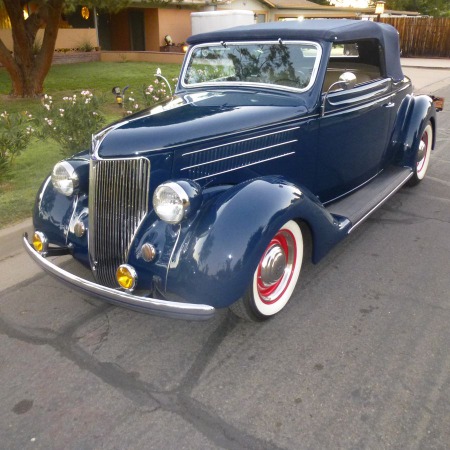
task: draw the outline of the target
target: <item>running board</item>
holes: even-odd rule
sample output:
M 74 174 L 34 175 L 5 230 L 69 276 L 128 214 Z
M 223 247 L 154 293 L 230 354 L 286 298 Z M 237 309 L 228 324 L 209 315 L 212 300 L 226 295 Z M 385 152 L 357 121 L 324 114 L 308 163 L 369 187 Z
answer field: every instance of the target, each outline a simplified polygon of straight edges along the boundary
M 348 232 L 350 233 L 367 218 L 405 184 L 413 174 L 412 168 L 406 167 L 396 167 L 392 166 L 381 173 L 365 186 L 354 193 L 326 207 L 327 211 L 331 214 L 347 218 L 351 221 L 352 225 Z

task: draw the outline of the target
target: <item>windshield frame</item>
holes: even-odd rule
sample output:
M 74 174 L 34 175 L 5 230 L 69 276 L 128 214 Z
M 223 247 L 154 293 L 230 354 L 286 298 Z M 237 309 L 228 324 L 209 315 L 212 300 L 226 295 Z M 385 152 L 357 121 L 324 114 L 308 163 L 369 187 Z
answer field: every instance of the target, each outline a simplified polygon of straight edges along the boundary
M 308 85 L 302 88 L 299 88 L 278 84 L 247 81 L 211 81 L 195 83 L 186 83 L 185 81 L 188 69 L 190 65 L 193 56 L 196 50 L 203 47 L 217 47 L 247 45 L 273 45 L 280 44 L 280 40 L 250 40 L 248 41 L 212 42 L 206 42 L 195 45 L 190 48 L 185 60 L 179 82 L 182 87 L 187 90 L 191 89 L 218 87 L 222 88 L 233 87 L 243 88 L 247 87 L 285 91 L 299 93 L 305 92 L 311 89 L 316 80 L 323 51 L 321 46 L 318 42 L 301 40 L 283 40 L 281 44 L 288 45 L 305 45 L 314 47 L 317 52 Z

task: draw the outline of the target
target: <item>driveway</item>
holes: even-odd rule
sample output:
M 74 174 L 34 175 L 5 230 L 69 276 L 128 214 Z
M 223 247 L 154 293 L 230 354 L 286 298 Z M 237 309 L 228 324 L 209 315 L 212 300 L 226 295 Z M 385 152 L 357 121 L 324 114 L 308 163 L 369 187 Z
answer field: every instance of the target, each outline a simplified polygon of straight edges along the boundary
M 450 438 L 450 276 L 450 112 L 439 113 L 438 141 L 426 179 L 416 188 L 403 188 L 345 241 L 337 246 L 319 265 L 305 264 L 295 294 L 285 311 L 275 319 L 262 324 L 247 324 L 223 310 L 210 322 L 198 323 L 156 318 L 107 305 L 73 292 L 41 272 L 28 272 L 23 252 L 12 245 L 0 263 L 6 286 L 0 293 L 0 449 L 307 449 L 447 449 Z M 413 81 L 429 73 L 415 88 L 450 98 L 450 70 L 434 82 L 432 69 L 406 68 Z M 2 234 L 4 243 L 20 231 L 20 227 Z

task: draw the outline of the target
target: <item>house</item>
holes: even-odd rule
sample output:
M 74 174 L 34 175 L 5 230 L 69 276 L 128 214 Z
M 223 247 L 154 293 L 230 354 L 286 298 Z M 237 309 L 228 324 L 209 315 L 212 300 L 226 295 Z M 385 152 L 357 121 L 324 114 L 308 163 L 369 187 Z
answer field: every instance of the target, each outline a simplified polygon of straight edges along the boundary
M 145 58 L 135 52 L 161 52 L 165 53 L 182 52 L 182 43 L 192 34 L 191 13 L 197 11 L 216 11 L 239 10 L 253 12 L 255 22 L 265 22 L 283 20 L 298 20 L 314 18 L 350 18 L 354 19 L 374 17 L 374 8 L 354 8 L 339 6 L 322 6 L 307 0 L 173 0 L 166 3 L 150 3 L 145 0 L 133 0 L 130 6 L 115 14 L 100 12 L 86 6 L 80 6 L 71 14 L 62 17 L 55 50 L 61 52 L 66 52 L 73 49 L 90 50 L 94 48 L 100 48 L 105 51 L 126 52 L 134 52 L 133 56 L 116 55 L 116 58 L 136 59 Z M 12 50 L 12 42 L 9 19 L 0 5 L 0 38 L 8 48 Z M 33 11 L 35 2 L 31 1 L 23 7 L 25 16 Z M 170 62 L 180 62 L 180 57 L 174 58 L 166 54 L 161 61 Z M 42 30 L 38 30 L 37 43 L 42 39 Z M 342 4 L 342 0 L 335 0 L 337 4 Z

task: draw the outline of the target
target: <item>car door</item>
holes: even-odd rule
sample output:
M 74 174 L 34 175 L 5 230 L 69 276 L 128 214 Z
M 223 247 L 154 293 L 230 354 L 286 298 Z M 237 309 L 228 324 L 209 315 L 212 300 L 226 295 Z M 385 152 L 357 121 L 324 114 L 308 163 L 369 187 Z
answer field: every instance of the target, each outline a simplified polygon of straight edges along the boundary
M 367 82 L 350 89 L 333 91 L 322 95 L 323 106 L 320 119 L 319 136 L 319 145 L 317 155 L 316 192 L 323 203 L 329 202 L 352 191 L 367 182 L 379 172 L 388 141 L 389 133 L 391 109 L 391 79 L 379 79 L 372 82 Z

